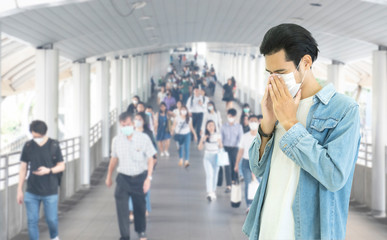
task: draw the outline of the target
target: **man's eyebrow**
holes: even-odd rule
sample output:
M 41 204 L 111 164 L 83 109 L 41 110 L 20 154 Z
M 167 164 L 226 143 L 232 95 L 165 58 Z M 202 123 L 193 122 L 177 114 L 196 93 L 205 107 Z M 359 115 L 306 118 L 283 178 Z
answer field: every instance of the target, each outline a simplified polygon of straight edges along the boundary
M 275 73 L 280 72 L 284 72 L 287 70 L 285 69 L 278 69 L 272 72 Z M 272 73 L 270 70 L 266 69 L 267 72 Z

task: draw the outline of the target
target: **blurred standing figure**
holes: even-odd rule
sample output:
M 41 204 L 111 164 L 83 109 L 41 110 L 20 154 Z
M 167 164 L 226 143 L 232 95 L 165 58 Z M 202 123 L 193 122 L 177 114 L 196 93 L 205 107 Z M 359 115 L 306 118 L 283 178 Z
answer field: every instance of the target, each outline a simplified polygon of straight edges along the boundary
M 170 134 L 169 118 L 168 116 L 166 104 L 163 101 L 160 105 L 160 111 L 156 114 L 155 121 L 154 126 L 155 124 L 155 129 L 157 129 L 156 139 L 157 139 L 160 151 L 160 155 L 163 156 L 170 156 L 169 152 L 168 151 L 169 148 L 171 135 Z
M 222 100 L 226 102 L 226 108 L 227 110 L 231 108 L 232 108 L 232 103 L 234 99 L 234 93 L 235 81 L 234 77 L 231 77 L 231 78 L 227 80 L 227 83 L 223 85 L 223 96 Z

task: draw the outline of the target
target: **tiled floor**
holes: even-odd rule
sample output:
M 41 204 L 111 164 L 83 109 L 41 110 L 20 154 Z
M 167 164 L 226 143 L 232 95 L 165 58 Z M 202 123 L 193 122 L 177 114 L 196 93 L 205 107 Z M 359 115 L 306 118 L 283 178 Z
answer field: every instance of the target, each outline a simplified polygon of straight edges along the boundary
M 160 158 L 152 183 L 151 193 L 152 211 L 147 221 L 147 232 L 150 240 L 237 240 L 246 239 L 241 230 L 245 216 L 245 207 L 244 202 L 239 209 L 230 208 L 229 195 L 224 193 L 224 187 L 218 188 L 218 199 L 214 202 L 209 203 L 206 199 L 204 170 L 202 160 L 202 153 L 196 150 L 196 144 L 191 144 L 191 166 L 187 169 L 179 168 L 176 147 L 173 142 L 170 151 L 172 156 Z M 119 233 L 115 211 L 115 206 L 113 194 L 114 186 L 109 189 L 101 181 L 98 185 L 93 187 L 72 209 L 62 215 L 59 220 L 60 236 L 61 240 L 115 240 L 119 239 Z M 387 224 L 383 224 L 368 216 L 364 211 L 359 211 L 356 207 L 351 207 L 347 227 L 347 239 L 370 239 L 374 240 L 387 239 Z M 224 114 L 225 110 L 224 103 L 216 100 L 217 106 Z M 49 239 L 47 230 L 42 230 L 41 235 L 42 240 Z M 25 232 L 14 239 L 27 239 Z M 215 99 L 220 99 L 220 89 L 219 85 Z M 138 239 L 131 227 L 132 239 Z

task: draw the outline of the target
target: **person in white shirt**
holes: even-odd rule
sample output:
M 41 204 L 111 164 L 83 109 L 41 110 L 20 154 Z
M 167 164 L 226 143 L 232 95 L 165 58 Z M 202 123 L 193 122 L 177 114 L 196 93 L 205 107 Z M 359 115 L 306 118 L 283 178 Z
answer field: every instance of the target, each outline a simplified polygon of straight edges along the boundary
M 189 112 L 187 108 L 188 107 L 182 106 L 180 111 L 180 115 L 176 117 L 175 116 L 174 122 L 172 128 L 172 134 L 174 134 L 174 138 L 176 142 L 177 142 L 179 147 L 178 148 L 180 161 L 179 162 L 179 166 L 183 166 L 183 159 L 185 160 L 184 165 L 186 168 L 190 165 L 189 160 L 190 147 L 191 139 L 191 132 L 194 136 L 195 141 L 197 141 L 197 136 L 192 124 L 192 119 L 189 115 Z M 183 149 L 185 152 L 184 158 L 183 155 Z
M 203 134 L 205 130 L 205 125 L 209 120 L 213 120 L 215 124 L 216 130 L 216 132 L 220 133 L 222 124 L 222 120 L 221 115 L 219 111 L 217 111 L 215 104 L 213 101 L 209 101 L 207 105 L 207 111 L 205 111 L 203 118 L 200 134 L 203 135 Z
M 160 92 L 159 92 L 157 96 L 158 96 L 158 104 L 159 104 L 163 101 L 167 94 L 165 90 L 165 87 L 163 86 L 161 86 Z
M 206 111 L 206 106 L 208 102 L 208 98 L 202 95 L 201 90 L 197 87 L 195 87 L 193 91 L 193 95 L 187 99 L 187 107 L 189 111 L 192 115 L 193 122 L 193 126 L 195 130 L 197 136 L 200 137 L 200 131 L 202 124 L 204 112 Z
M 198 146 L 198 149 L 201 150 L 205 147 L 205 153 L 203 161 L 206 177 L 207 200 L 212 201 L 216 199 L 216 191 L 218 176 L 219 167 L 217 161 L 217 156 L 219 149 L 223 148 L 222 142 L 221 140 L 221 136 L 216 130 L 215 122 L 212 119 L 206 122 L 205 134 L 202 137 Z
M 252 202 L 253 201 L 248 199 L 248 186 L 252 179 L 252 174 L 249 163 L 249 154 L 248 152 L 251 145 L 257 135 L 258 132 L 259 120 L 258 116 L 254 115 L 250 115 L 249 118 L 249 125 L 250 131 L 244 134 L 243 135 L 240 141 L 239 146 L 239 150 L 237 156 L 237 160 L 235 165 L 234 170 L 237 174 L 239 171 L 239 164 L 242 159 L 242 164 L 241 164 L 243 176 L 244 176 L 245 188 L 244 187 L 246 205 L 248 210 L 250 206 Z

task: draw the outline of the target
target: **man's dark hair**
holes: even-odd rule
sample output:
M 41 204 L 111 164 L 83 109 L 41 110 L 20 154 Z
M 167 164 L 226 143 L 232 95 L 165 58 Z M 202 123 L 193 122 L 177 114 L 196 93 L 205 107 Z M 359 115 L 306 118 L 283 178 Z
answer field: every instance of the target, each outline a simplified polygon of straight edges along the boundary
M 264 115 L 260 114 L 257 116 L 258 120 L 263 119 L 263 116 Z
M 133 118 L 132 114 L 131 114 L 127 112 L 122 112 L 119 116 L 119 121 L 121 122 L 126 121 L 127 118 L 131 118 L 131 119 Z
M 260 47 L 261 54 L 266 55 L 271 55 L 278 52 L 283 49 L 285 52 L 287 61 L 292 61 L 297 67 L 302 57 L 306 55 L 310 55 L 313 62 L 317 59 L 318 53 L 318 46 L 315 40 L 312 36 L 310 32 L 304 28 L 298 25 L 294 24 L 281 24 L 270 29 L 265 35 Z
M 146 108 L 146 109 L 150 109 L 153 110 L 153 107 L 151 105 L 147 105 Z
M 250 115 L 248 118 L 249 121 L 250 119 L 254 118 L 258 120 L 259 120 L 259 116 L 255 115 Z
M 235 116 L 237 115 L 237 113 L 236 109 L 232 108 L 228 110 L 227 113 L 228 115 Z
M 48 128 L 45 122 L 44 122 L 40 120 L 35 120 L 30 123 L 29 129 L 31 133 L 34 132 L 39 134 L 43 136 L 46 135 Z
M 137 95 L 136 95 L 131 98 L 136 98 L 138 101 L 139 103 L 141 101 L 139 96 Z

